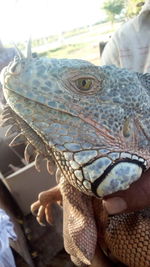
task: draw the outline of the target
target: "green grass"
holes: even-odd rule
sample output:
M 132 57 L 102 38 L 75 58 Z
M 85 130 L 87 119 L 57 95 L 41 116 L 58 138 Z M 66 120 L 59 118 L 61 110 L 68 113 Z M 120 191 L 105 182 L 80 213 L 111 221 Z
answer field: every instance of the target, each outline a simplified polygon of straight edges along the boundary
M 68 32 L 64 32 L 63 35 L 65 38 L 69 38 L 74 36 L 77 35 L 82 34 L 88 32 L 89 28 L 88 30 L 88 26 L 86 26 L 86 27 L 74 29 L 74 30 Z
M 52 57 L 61 58 L 69 57 L 67 56 L 79 50 L 84 48 L 87 45 L 83 43 L 78 43 L 80 44 L 75 44 L 62 46 L 58 48 L 51 50 L 50 50 L 47 52 L 41 53 L 40 56 L 44 56 L 52 58 Z

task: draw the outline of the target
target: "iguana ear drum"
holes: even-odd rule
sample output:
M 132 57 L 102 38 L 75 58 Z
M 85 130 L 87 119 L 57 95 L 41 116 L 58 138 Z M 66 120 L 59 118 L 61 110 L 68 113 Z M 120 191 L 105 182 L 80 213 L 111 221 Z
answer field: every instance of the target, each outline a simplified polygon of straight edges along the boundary
M 103 175 L 102 175 L 92 183 L 92 192 L 98 197 L 102 197 L 118 191 L 127 189 L 132 183 L 140 178 L 143 171 L 144 167 L 142 163 L 136 160 L 124 160 L 115 163 L 111 165 L 104 171 Z

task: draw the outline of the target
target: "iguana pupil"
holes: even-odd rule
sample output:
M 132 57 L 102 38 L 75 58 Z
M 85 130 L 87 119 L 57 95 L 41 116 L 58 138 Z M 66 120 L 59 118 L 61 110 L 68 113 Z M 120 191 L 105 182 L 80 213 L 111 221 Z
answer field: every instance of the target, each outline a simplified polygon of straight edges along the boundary
M 90 89 L 92 84 L 92 80 L 90 79 L 84 79 L 80 78 L 82 79 L 78 79 L 76 82 L 77 87 L 81 90 L 84 90 L 85 91 Z

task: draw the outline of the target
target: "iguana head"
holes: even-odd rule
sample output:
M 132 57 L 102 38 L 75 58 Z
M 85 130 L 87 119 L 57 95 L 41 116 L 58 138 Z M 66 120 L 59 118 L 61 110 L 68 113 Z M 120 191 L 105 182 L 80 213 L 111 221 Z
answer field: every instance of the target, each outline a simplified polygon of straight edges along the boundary
M 7 66 L 2 72 L 1 79 L 3 86 L 4 94 L 8 104 L 19 119 L 26 123 L 38 138 L 48 147 L 61 171 L 68 181 L 82 192 L 100 197 L 126 188 L 140 177 L 144 169 L 150 168 L 150 96 L 149 83 L 150 75 L 146 74 L 138 74 L 124 69 L 120 69 L 114 66 L 108 66 L 98 67 L 86 61 L 71 59 L 61 59 L 35 58 L 28 58 L 16 59 Z

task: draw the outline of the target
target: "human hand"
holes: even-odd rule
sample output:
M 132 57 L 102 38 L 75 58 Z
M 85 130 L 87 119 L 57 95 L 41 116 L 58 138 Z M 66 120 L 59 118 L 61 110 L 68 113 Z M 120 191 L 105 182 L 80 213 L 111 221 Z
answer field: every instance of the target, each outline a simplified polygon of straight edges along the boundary
M 124 212 L 129 212 L 139 210 L 148 207 L 150 207 L 150 170 L 149 170 L 144 173 L 140 179 L 131 185 L 129 189 L 122 191 L 120 191 L 111 195 L 106 197 L 103 201 L 103 204 L 110 215 L 116 214 Z
M 112 194 L 104 198 L 103 203 L 103 204 L 107 211 L 110 215 L 121 213 L 134 211 L 142 209 L 148 207 L 150 207 L 150 170 L 146 172 L 145 172 L 140 179 L 131 185 L 129 189 Z M 96 251 L 96 253 L 92 263 L 91 267 L 105 267 L 122 266 L 121 263 L 114 263 L 106 257 L 105 256 L 101 250 L 99 248 L 99 251 Z M 116 265 L 116 264 L 120 264 L 121 265 Z

